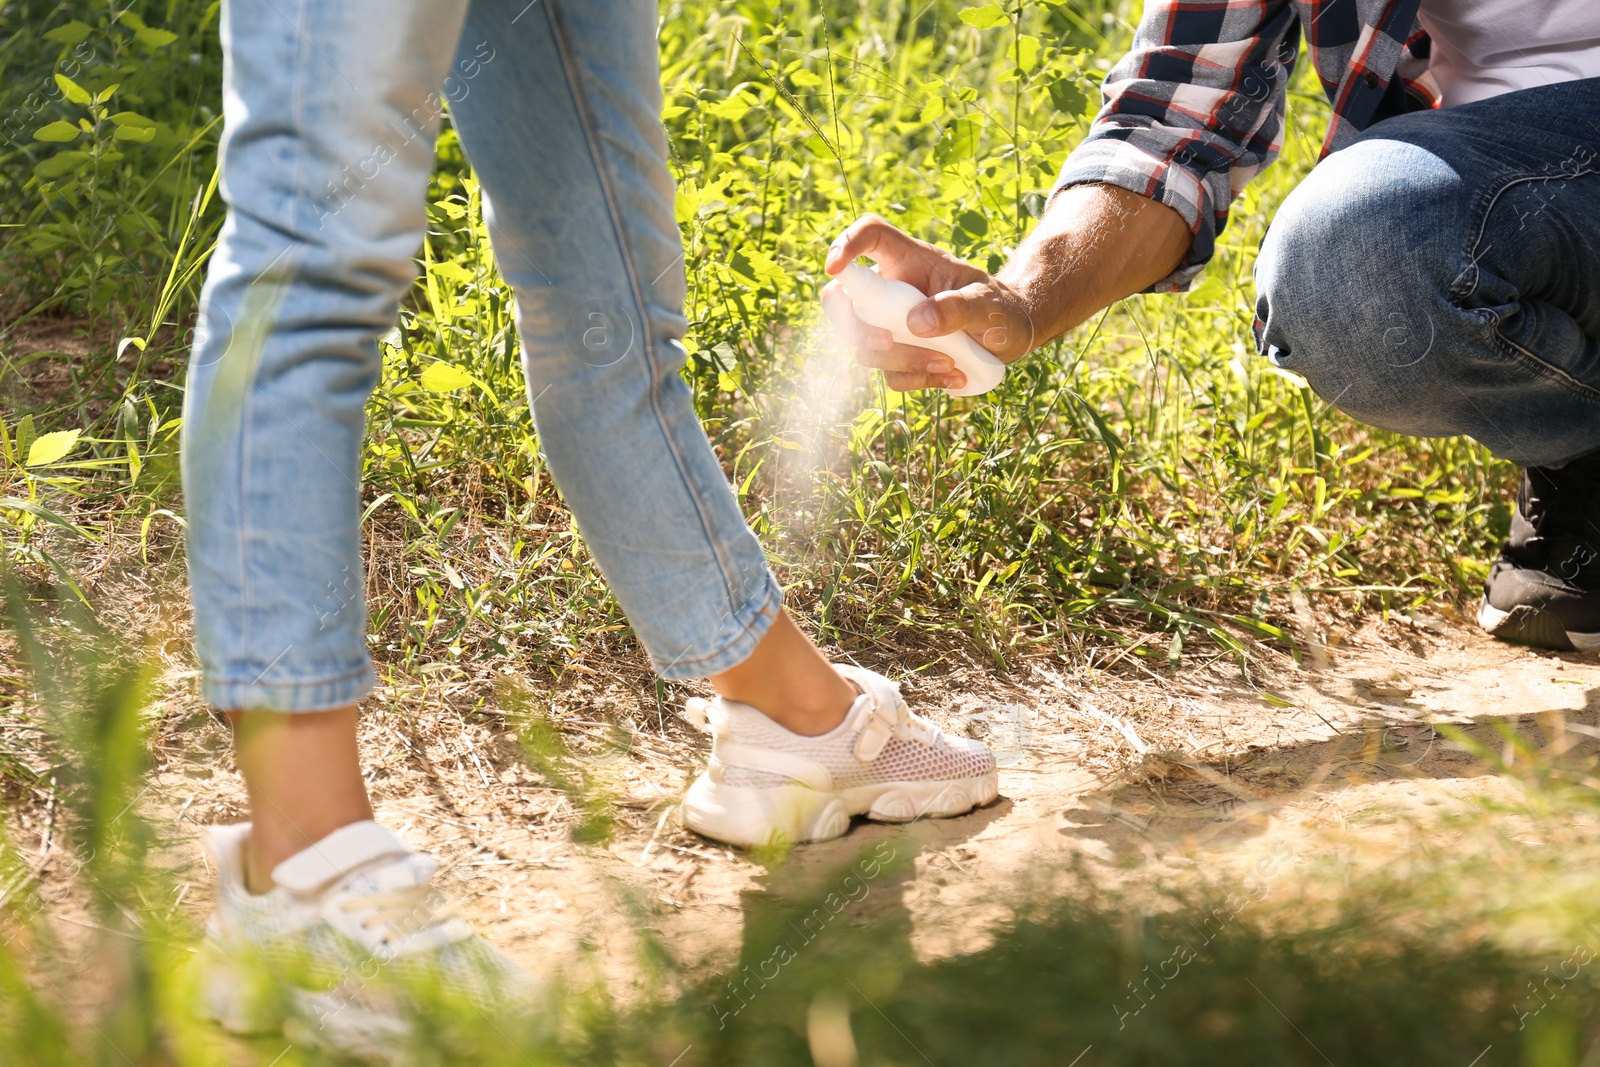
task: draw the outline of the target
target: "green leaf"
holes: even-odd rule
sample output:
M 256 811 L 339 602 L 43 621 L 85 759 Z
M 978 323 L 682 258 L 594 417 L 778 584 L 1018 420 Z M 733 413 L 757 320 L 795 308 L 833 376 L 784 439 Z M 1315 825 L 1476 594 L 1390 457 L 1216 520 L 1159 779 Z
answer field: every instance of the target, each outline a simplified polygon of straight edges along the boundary
M 53 524 L 77 533 L 84 533 L 85 531 L 68 520 L 36 503 L 19 498 L 5 497 L 0 499 L 0 509 L 9 509 L 31 514 Z
M 735 273 L 757 284 L 768 281 L 779 282 L 785 277 L 785 272 L 781 266 L 761 251 L 751 248 L 738 249 L 728 262 L 729 268 Z
M 699 204 L 699 192 L 697 184 L 691 177 L 679 183 L 675 192 L 674 209 L 675 220 L 681 225 L 686 224 L 693 219 Z
M 64 121 L 57 120 L 35 131 L 33 135 L 34 139 L 45 142 L 62 143 L 73 141 L 78 137 L 80 130 L 75 124 Z
M 971 8 L 961 11 L 959 15 L 962 22 L 983 29 L 992 28 L 1009 24 L 1010 20 L 1000 3 L 993 2 L 979 7 Z
M 980 128 L 979 121 L 971 117 L 963 117 L 950 123 L 935 146 L 935 157 L 938 162 L 945 164 L 971 159 L 977 154 Z
M 850 448 L 852 452 L 859 453 L 875 438 L 885 422 L 882 412 L 877 409 L 869 408 L 860 413 L 853 422 L 850 435 Z
M 133 111 L 122 111 L 108 117 L 117 127 L 114 136 L 116 140 L 140 143 L 147 143 L 155 137 L 158 131 L 157 122 Z
M 90 153 L 83 151 L 63 151 L 39 163 L 34 169 L 35 175 L 42 180 L 51 181 L 77 171 L 90 159 Z
M 131 10 L 124 10 L 118 17 L 118 21 L 136 31 L 146 28 L 146 25 L 142 18 Z
M 475 380 L 471 374 L 452 364 L 442 361 L 430 364 L 422 373 L 420 379 L 423 386 L 433 392 L 451 392 L 472 384 Z
M 104 103 L 120 88 L 120 83 L 114 83 L 94 95 L 93 102 L 97 104 Z
M 1228 285 L 1219 277 L 1213 275 L 1207 277 L 1189 291 L 1188 296 L 1190 306 L 1209 306 L 1221 304 L 1228 299 L 1230 291 Z
M 929 124 L 942 117 L 946 110 L 945 100 L 940 96 L 932 96 L 924 106 L 919 115 L 919 121 L 924 124 Z
M 167 30 L 147 27 L 136 30 L 135 39 L 141 44 L 148 48 L 155 49 L 165 47 L 177 40 L 177 34 Z
M 444 260 L 432 264 L 429 269 L 433 276 L 459 284 L 471 283 L 475 277 L 473 273 L 452 260 Z
M 28 240 L 28 252 L 35 256 L 44 255 L 56 250 L 68 244 L 68 239 L 56 233 L 50 232 L 43 232 L 32 235 Z
M 665 122 L 677 117 L 687 112 L 690 108 L 680 105 L 674 105 L 663 108 L 660 118 Z
M 1041 46 L 1038 38 L 1026 34 L 1018 36 L 1014 51 L 1018 69 L 1025 73 L 1029 73 L 1036 67 Z
M 1064 114 L 1073 115 L 1082 114 L 1088 102 L 1088 98 L 1077 83 L 1076 78 L 1063 78 L 1049 82 L 1048 91 L 1054 106 Z
M 70 102 L 83 106 L 87 106 L 93 101 L 90 93 L 70 78 L 58 72 L 54 74 L 55 81 Z
M 65 457 L 72 449 L 81 435 L 81 431 L 77 429 L 47 433 L 36 438 L 29 446 L 25 465 L 29 467 L 40 466 L 57 462 Z
M 988 233 L 989 225 L 986 217 L 977 211 L 968 210 L 961 213 L 955 220 L 958 227 L 968 234 L 974 237 L 983 237 Z
M 788 76 L 792 85 L 806 88 L 820 86 L 824 80 L 821 76 L 811 71 L 803 69 L 797 69 Z
M 19 420 L 14 437 L 14 455 L 20 458 L 26 456 L 36 435 L 33 417 L 29 415 Z
M 702 188 L 691 178 L 681 182 L 676 190 L 674 208 L 675 220 L 685 225 L 697 215 L 716 208 L 724 203 L 727 192 L 726 188 L 733 175 L 725 174 L 721 177 L 708 183 Z
M 757 102 L 753 96 L 741 89 L 740 91 L 706 107 L 705 111 L 712 116 L 730 121 L 737 121 L 745 116 Z
M 42 34 L 43 39 L 69 46 L 76 45 L 88 37 L 92 31 L 90 26 L 78 20 L 73 20 Z

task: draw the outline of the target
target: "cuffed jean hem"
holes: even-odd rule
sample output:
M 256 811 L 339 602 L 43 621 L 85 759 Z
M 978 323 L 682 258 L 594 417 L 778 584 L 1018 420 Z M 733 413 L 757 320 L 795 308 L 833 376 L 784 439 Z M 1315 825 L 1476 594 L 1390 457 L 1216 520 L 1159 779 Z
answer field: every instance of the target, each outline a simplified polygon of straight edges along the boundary
M 660 678 L 669 681 L 681 681 L 704 678 L 732 668 L 748 658 L 776 620 L 783 604 L 782 590 L 769 570 L 761 597 L 753 600 L 733 617 L 729 628 L 736 635 L 722 649 L 709 655 L 692 659 L 681 657 L 665 662 L 652 656 L 652 664 Z
M 311 713 L 327 711 L 356 703 L 370 693 L 377 679 L 369 662 L 354 672 L 337 678 L 288 682 L 232 681 L 209 675 L 202 681 L 202 696 L 211 706 L 229 711 L 285 713 Z

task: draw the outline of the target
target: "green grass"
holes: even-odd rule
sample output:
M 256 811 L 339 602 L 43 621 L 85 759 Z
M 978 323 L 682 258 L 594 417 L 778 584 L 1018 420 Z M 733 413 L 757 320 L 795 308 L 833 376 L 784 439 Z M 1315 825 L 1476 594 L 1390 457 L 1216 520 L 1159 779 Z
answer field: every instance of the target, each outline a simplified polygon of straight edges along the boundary
M 1275 205 L 1314 163 L 1327 109 L 1302 69 L 1281 161 L 1238 200 L 1215 262 L 1188 296 L 1132 298 L 1017 367 L 999 392 L 976 400 L 893 393 L 848 364 L 819 323 L 817 298 L 826 243 L 867 209 L 992 268 L 1021 237 L 1093 109 L 1098 78 L 1131 37 L 1130 0 L 1019 3 L 967 23 L 954 0 L 722 5 L 695 0 L 664 5 L 661 35 L 669 128 L 689 277 L 690 366 L 698 410 L 799 614 L 829 643 L 849 649 L 975 647 L 1002 671 L 1024 654 L 1080 662 L 1086 650 L 1159 633 L 1134 651 L 1162 667 L 1284 643 L 1289 595 L 1299 589 L 1345 615 L 1468 597 L 1507 521 L 1508 470 L 1471 441 L 1406 439 L 1357 426 L 1254 356 L 1248 332 L 1253 254 Z M 0 114 L 14 118 L 0 158 L 5 325 L 0 346 L 0 559 L 33 601 L 85 634 L 118 605 L 96 602 L 85 574 L 146 567 L 176 591 L 182 507 L 175 480 L 183 359 L 206 257 L 222 216 L 212 183 L 220 70 L 214 4 L 22 1 L 0 12 Z M 827 1033 L 847 1004 L 863 1063 L 1063 1063 L 1091 1044 L 1085 1063 L 1425 1063 L 1505 1063 L 1574 1064 L 1593 991 L 1565 996 L 1524 1031 L 1507 1030 L 1507 1007 L 1548 961 L 1487 940 L 1362 936 L 1361 909 L 1413 885 L 1358 887 L 1328 924 L 1279 932 L 1267 913 L 1234 923 L 1128 1031 L 1117 1030 L 1110 992 L 1167 955 L 1181 918 L 1169 909 L 1130 925 L 1114 900 L 1054 909 L 1000 933 L 992 948 L 953 961 L 918 963 L 901 930 L 875 928 L 819 943 L 727 1030 L 715 1029 L 718 983 L 628 1009 L 580 993 L 552 1045 L 486 1051 L 480 1062 L 668 1063 L 687 1044 L 699 1063 L 807 1063 L 807 1011 Z M 385 671 L 483 680 L 503 665 L 530 675 L 642 660 L 542 464 L 522 392 L 509 290 L 489 257 L 476 187 L 448 128 L 439 147 L 423 276 L 384 347 L 385 373 L 372 402 L 364 474 L 374 649 Z M 73 809 L 71 847 L 90 860 L 103 923 L 149 940 L 121 939 L 111 1005 L 92 1031 L 40 982 L 52 960 L 16 853 L 7 854 L 11 940 L 0 962 L 0 1038 L 36 1063 L 221 1063 L 210 1032 L 183 1020 L 180 960 L 194 935 L 178 913 L 126 901 L 171 899 L 129 811 L 143 741 L 136 665 L 77 672 L 35 726 Z M 0 699 L 20 713 L 34 683 L 20 658 L 0 671 Z M 26 759 L 0 749 L 9 795 L 36 788 Z M 38 97 L 65 70 L 90 103 Z M 745 960 L 766 960 L 768 919 L 754 916 Z M 72 142 L 30 139 L 58 122 L 78 126 Z M 1244 981 L 1281 994 L 1279 1015 Z M 61 354 L 74 330 L 87 355 Z
M 1280 641 L 1289 590 L 1337 598 L 1343 613 L 1467 595 L 1505 524 L 1507 471 L 1467 440 L 1416 441 L 1358 427 L 1254 356 L 1249 337 L 1250 263 L 1273 206 L 1313 163 L 1327 109 L 1300 77 L 1282 159 L 1238 201 L 1217 259 L 1190 295 L 1133 298 L 1018 366 L 999 392 L 976 400 L 891 393 L 846 362 L 819 324 L 816 299 L 825 244 L 862 210 L 875 210 L 979 263 L 996 266 L 1024 232 L 1063 157 L 1085 130 L 1097 77 L 1131 37 L 1128 3 L 1027 4 L 990 29 L 964 23 L 951 3 L 833 8 L 829 22 L 812 5 L 670 6 L 663 11 L 664 84 L 690 283 L 690 367 L 700 413 L 797 606 L 828 642 L 855 647 L 944 633 L 975 641 L 999 668 L 1021 652 L 1063 654 L 1151 627 L 1169 636 L 1136 652 L 1181 666 L 1183 654 Z M 181 363 L 203 260 L 220 215 L 206 184 L 215 102 L 169 73 L 181 48 L 215 89 L 213 22 L 174 7 L 176 43 L 151 49 L 105 15 L 37 7 L 9 43 L 7 85 L 40 83 L 69 46 L 40 40 L 36 28 L 77 14 L 102 62 L 82 75 L 87 91 L 122 85 L 101 110 L 137 103 L 158 123 L 152 139 L 49 184 L 36 169 L 77 145 L 15 144 L 1 169 L 19 225 L 5 248 L 23 326 L 72 310 L 105 338 L 93 356 L 64 362 L 72 379 L 49 390 L 17 390 L 0 454 L 4 496 L 29 503 L 0 512 L 7 556 L 64 579 L 72 533 L 105 537 L 114 526 L 166 559 L 176 546 L 174 463 Z M 502 655 L 558 669 L 582 648 L 627 651 L 625 624 L 582 548 L 540 460 L 520 381 L 509 291 L 489 257 L 475 185 L 448 130 L 440 143 L 425 274 L 403 312 L 373 404 L 365 473 L 378 654 L 401 669 L 456 669 Z M 85 435 L 60 462 L 26 468 L 27 441 L 58 428 Z M 117 262 L 86 276 L 88 248 Z M 423 372 L 439 361 L 468 372 L 464 376 Z M 12 372 L 49 356 L 9 357 Z M 59 102 L 42 119 L 86 109 Z M 102 252 L 96 225 L 117 235 Z

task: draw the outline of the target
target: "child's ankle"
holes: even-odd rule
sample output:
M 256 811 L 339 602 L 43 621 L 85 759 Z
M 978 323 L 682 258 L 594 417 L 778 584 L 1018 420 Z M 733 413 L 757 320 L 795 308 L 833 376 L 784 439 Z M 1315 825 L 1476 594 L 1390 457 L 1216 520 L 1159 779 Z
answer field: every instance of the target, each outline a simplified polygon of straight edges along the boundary
M 818 736 L 839 726 L 858 694 L 855 686 L 836 671 L 787 614 L 782 612 L 750 656 L 737 666 L 714 676 L 711 681 L 721 696 L 753 707 L 788 730 L 806 736 Z
M 277 864 L 261 854 L 258 848 L 256 835 L 253 833 L 246 841 L 242 852 L 243 880 L 247 891 L 253 895 L 261 895 L 271 891 L 275 885 L 270 873 Z
M 831 699 L 787 699 L 771 703 L 771 707 L 756 706 L 758 710 L 790 732 L 803 736 L 818 736 L 831 732 L 841 724 L 858 694 L 853 689 L 850 697 L 841 703 L 837 698 L 837 694 L 830 694 Z

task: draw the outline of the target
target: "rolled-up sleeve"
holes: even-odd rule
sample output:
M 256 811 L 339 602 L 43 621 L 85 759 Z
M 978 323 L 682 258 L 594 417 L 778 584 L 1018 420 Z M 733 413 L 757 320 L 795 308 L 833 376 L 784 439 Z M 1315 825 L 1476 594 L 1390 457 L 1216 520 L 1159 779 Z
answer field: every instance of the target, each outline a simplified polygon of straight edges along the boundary
M 1087 183 L 1111 184 L 1161 202 L 1181 213 L 1195 235 L 1189 252 L 1178 268 L 1148 291 L 1183 291 L 1211 257 L 1234 196 L 1276 157 L 1281 143 L 1287 86 L 1299 47 L 1300 21 L 1291 0 L 1148 0 L 1132 49 L 1108 74 L 1103 85 L 1104 104 L 1084 141 L 1068 156 L 1054 190 Z

